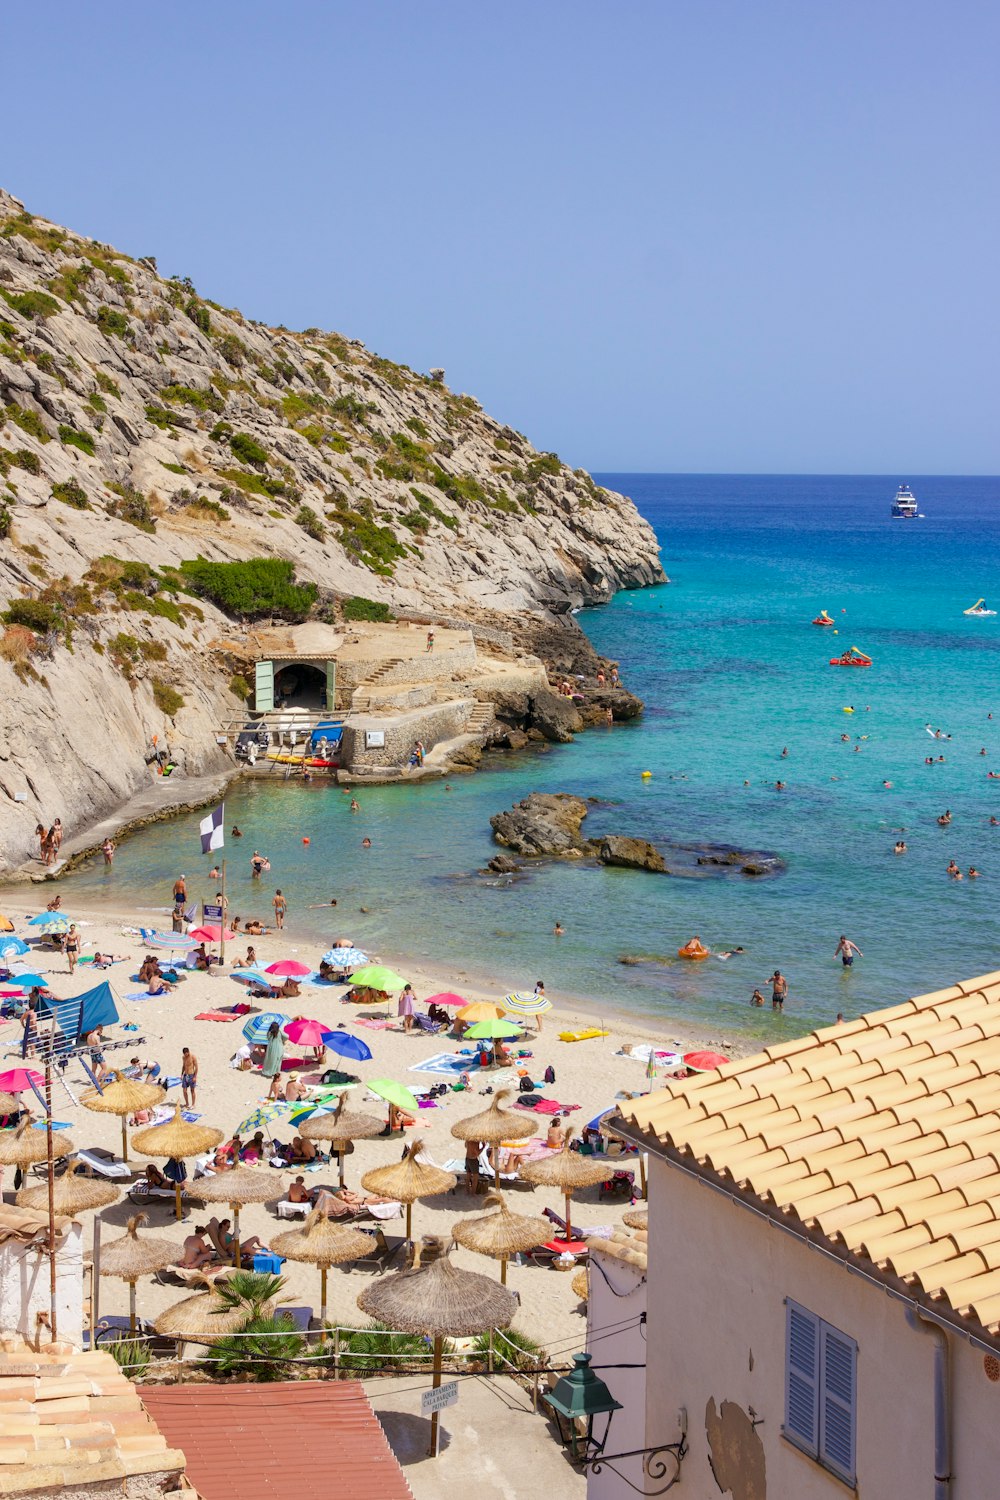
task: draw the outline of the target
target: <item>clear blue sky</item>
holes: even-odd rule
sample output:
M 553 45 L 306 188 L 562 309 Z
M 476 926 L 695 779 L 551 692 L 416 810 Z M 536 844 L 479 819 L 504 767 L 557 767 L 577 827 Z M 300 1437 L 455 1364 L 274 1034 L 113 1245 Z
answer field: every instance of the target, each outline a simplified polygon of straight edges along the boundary
M 575 464 L 600 469 L 697 471 L 1000 472 L 997 375 L 998 156 L 1000 9 L 992 0 L 632 0 L 627 4 L 578 0 L 400 0 L 146 4 L 53 0 L 5 9 L 0 24 L 4 117 L 3 183 L 36 211 L 136 254 L 156 253 L 161 272 L 190 275 L 202 293 L 272 323 L 336 328 L 417 369 L 443 364 L 450 384 Z

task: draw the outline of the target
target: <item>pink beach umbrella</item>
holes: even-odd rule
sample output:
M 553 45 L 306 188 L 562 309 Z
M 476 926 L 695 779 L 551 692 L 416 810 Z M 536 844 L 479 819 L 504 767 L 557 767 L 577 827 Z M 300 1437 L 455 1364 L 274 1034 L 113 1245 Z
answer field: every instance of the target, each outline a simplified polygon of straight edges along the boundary
M 276 975 L 298 977 L 310 974 L 311 970 L 309 966 L 298 961 L 288 959 L 280 961 L 268 966 L 265 972 Z
M 448 1007 L 461 1008 L 467 1003 L 464 998 L 452 992 L 444 992 L 428 997 L 426 1004 L 434 1004 L 443 1007 Z
M 285 1024 L 284 1031 L 291 1041 L 304 1046 L 317 1048 L 321 1046 L 325 1046 L 324 1037 L 329 1028 L 317 1020 L 301 1017 L 297 1017 Z
M 41 1086 L 44 1082 L 43 1076 L 35 1071 L 21 1067 L 17 1067 L 0 1074 L 0 1090 L 7 1093 L 14 1094 L 22 1092 L 31 1088 L 33 1084 Z
M 684 1055 L 683 1062 L 688 1069 L 697 1072 L 705 1072 L 712 1071 L 728 1062 L 728 1057 L 713 1051 L 696 1051 Z
M 201 926 L 191 930 L 189 936 L 200 942 L 207 942 L 216 943 L 222 940 L 220 927 L 216 926 Z M 225 930 L 224 941 L 231 941 L 237 936 L 233 931 Z

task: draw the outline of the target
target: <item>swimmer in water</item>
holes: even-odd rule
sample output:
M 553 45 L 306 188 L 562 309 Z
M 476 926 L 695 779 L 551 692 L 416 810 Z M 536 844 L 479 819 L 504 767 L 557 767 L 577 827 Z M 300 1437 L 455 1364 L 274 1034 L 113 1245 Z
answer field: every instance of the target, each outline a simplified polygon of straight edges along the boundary
M 963 877 L 961 870 L 953 859 L 947 867 L 946 873 L 952 878 L 960 881 Z
M 372 847 L 372 842 L 370 838 L 367 837 L 362 840 L 362 847 L 366 849 Z
M 908 852 L 906 842 L 899 839 L 894 846 L 894 853 L 898 855 Z
M 554 935 L 560 936 L 565 934 L 565 929 L 559 920 L 557 920 L 553 930 Z
M 764 1004 L 764 997 L 759 989 L 755 989 L 750 999 L 750 1005 L 757 1007 L 762 1007 Z
M 1000 826 L 1000 820 L 997 819 L 996 816 L 991 816 L 989 822 L 989 826 L 994 827 Z
M 781 754 L 781 758 L 787 758 L 789 752 L 787 746 L 782 749 Z
M 943 827 L 950 825 L 952 818 L 951 810 L 945 810 L 945 812 L 937 818 L 938 825 Z
M 970 866 L 968 873 L 968 878 L 975 879 L 980 877 L 980 873 L 975 866 Z

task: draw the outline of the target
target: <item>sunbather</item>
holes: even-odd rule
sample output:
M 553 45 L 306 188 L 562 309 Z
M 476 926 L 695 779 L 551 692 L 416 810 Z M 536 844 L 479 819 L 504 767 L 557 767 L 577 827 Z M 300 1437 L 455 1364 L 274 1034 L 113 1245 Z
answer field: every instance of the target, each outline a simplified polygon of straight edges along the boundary
M 146 1182 L 149 1187 L 167 1189 L 173 1186 L 166 1178 L 161 1170 L 154 1164 L 150 1164 L 145 1171 Z
M 212 1246 L 206 1242 L 207 1226 L 203 1225 L 197 1225 L 191 1234 L 185 1238 L 183 1255 L 177 1262 L 178 1266 L 188 1269 L 198 1269 L 215 1259 L 215 1252 Z
M 290 1160 L 296 1163 L 310 1163 L 316 1160 L 319 1153 L 314 1142 L 300 1136 L 295 1136 L 292 1141 L 290 1149 Z
M 219 1226 L 219 1235 L 220 1241 L 229 1259 L 235 1259 L 237 1242 L 231 1231 L 231 1222 L 228 1218 L 220 1221 Z M 258 1249 L 262 1248 L 260 1240 L 255 1234 L 240 1243 L 240 1255 L 241 1261 L 246 1261 L 252 1258 Z
M 287 1102 L 297 1102 L 305 1098 L 309 1092 L 306 1086 L 302 1081 L 297 1073 L 291 1072 L 288 1077 L 284 1091 L 284 1097 Z
M 320 1189 L 315 1198 L 315 1207 L 329 1218 L 340 1218 L 357 1215 L 373 1204 L 389 1203 L 395 1201 L 389 1197 L 377 1195 L 363 1196 L 345 1187 L 334 1193 L 326 1189 Z
M 250 1163 L 259 1162 L 265 1153 L 265 1145 L 262 1131 L 257 1131 L 248 1144 L 241 1150 L 241 1160 Z
M 288 1189 L 288 1201 L 293 1203 L 312 1204 L 321 1190 L 317 1188 L 311 1189 L 305 1186 L 304 1179 L 300 1174 Z

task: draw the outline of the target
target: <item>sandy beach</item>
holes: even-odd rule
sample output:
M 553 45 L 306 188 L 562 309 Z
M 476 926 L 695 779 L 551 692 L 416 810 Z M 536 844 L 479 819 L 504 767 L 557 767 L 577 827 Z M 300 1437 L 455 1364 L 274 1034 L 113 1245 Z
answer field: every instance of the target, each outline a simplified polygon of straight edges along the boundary
M 231 1022 L 197 1020 L 198 1014 L 247 999 L 244 987 L 226 977 L 232 960 L 246 953 L 247 938 L 227 946 L 226 972 L 188 973 L 171 994 L 135 1002 L 123 997 L 142 988 L 131 980 L 145 951 L 135 927 L 150 923 L 153 914 L 84 910 L 75 902 L 69 914 L 81 925 L 84 956 L 98 950 L 126 956 L 127 961 L 99 973 L 82 964 L 71 979 L 66 958 L 56 949 L 36 949 L 31 960 L 59 998 L 73 997 L 106 978 L 115 993 L 121 1022 L 138 1025 L 137 1033 L 111 1027 L 107 1039 L 134 1040 L 134 1054 L 159 1063 L 165 1076 L 179 1075 L 182 1046 L 189 1046 L 200 1061 L 196 1110 L 202 1122 L 232 1134 L 268 1092 L 261 1075 L 229 1066 L 242 1041 L 242 1017 Z M 566 1118 L 577 1130 L 620 1096 L 649 1088 L 644 1062 L 622 1054 L 623 1047 L 645 1042 L 682 1052 L 709 1039 L 671 1023 L 655 1034 L 620 1018 L 608 1021 L 608 1035 L 572 1044 L 559 1040 L 559 1032 L 593 1025 L 594 1014 L 557 1005 L 545 1015 L 540 1036 L 529 1022 L 527 1066 L 536 1081 L 551 1064 L 557 1081 L 544 1089 L 546 1097 L 574 1107 Z M 390 1077 L 416 1089 L 442 1082 L 441 1074 L 413 1071 L 414 1065 L 463 1045 L 445 1034 L 404 1033 L 391 1005 L 390 1024 L 361 1025 L 362 1018 L 387 1013 L 344 1003 L 345 987 L 303 987 L 299 998 L 256 1004 L 351 1030 L 371 1047 L 371 1061 L 341 1064 L 362 1079 L 350 1096 L 350 1105 L 384 1116 L 385 1103 L 367 1093 L 364 1080 Z M 497 1069 L 474 1074 L 467 1093 L 448 1092 L 420 1112 L 418 1127 L 397 1138 L 359 1141 L 347 1163 L 347 1185 L 357 1188 L 365 1170 L 397 1161 L 405 1144 L 418 1137 L 439 1166 L 464 1154 L 464 1146 L 451 1135 L 451 1124 L 488 1106 L 483 1089 L 499 1087 Z M 555 1352 L 575 1347 L 585 1328 L 569 1277 L 543 1267 L 510 1265 L 509 1282 L 522 1301 L 515 1325 Z M 471 1000 L 498 1001 L 503 991 L 468 982 L 468 974 L 436 972 L 426 965 L 410 966 L 402 954 L 376 954 L 410 979 L 420 1002 L 442 990 L 454 990 Z M 71 1104 L 65 1090 L 55 1085 L 54 1114 L 69 1123 L 75 1145 L 120 1149 L 120 1120 Z M 458 1191 L 413 1205 L 413 1235 L 447 1235 L 455 1218 L 483 1210 L 483 1198 Z M 355 1303 L 369 1273 L 333 1269 L 329 1279 L 329 1317 L 347 1326 L 365 1322 Z M 261 968 L 286 957 L 317 965 L 320 951 L 288 929 L 253 940 Z M 629 1199 L 601 1200 L 597 1188 L 578 1194 L 572 1220 L 581 1227 L 619 1223 Z M 185 1226 L 175 1224 L 172 1204 L 154 1202 L 149 1209 L 151 1229 L 177 1241 L 179 1256 L 187 1225 L 229 1212 L 217 1206 L 188 1209 Z M 263 1243 L 294 1224 L 279 1221 L 270 1205 L 251 1205 L 240 1213 L 241 1238 L 255 1233 Z M 158 1284 L 147 1277 L 138 1287 L 138 1311 L 148 1320 L 185 1294 L 182 1287 Z M 319 1275 L 312 1267 L 289 1263 L 284 1267 L 294 1302 L 319 1306 Z M 561 1213 L 562 1201 L 555 1188 L 514 1189 L 509 1199 L 515 1212 L 538 1214 L 548 1207 Z M 21 936 L 30 931 L 24 922 L 43 908 L 40 890 L 33 903 L 20 891 L 3 906 Z M 100 1287 L 100 1315 L 128 1312 L 126 1284 L 105 1276 Z M 0 1026 L 0 1052 L 5 1069 L 20 1061 L 21 1025 L 13 1019 Z M 104 1239 L 115 1238 L 135 1209 L 125 1197 L 102 1212 Z M 498 1270 L 497 1264 L 458 1248 L 458 1262 L 480 1271 Z M 88 1086 L 79 1063 L 72 1062 L 66 1080 L 77 1097 Z M 273 1176 L 276 1200 L 299 1172 L 263 1168 Z M 336 1182 L 335 1167 L 305 1173 L 307 1185 Z M 345 916 L 331 916 L 330 942 L 351 928 Z M 109 1065 L 128 1063 L 132 1045 L 107 1052 Z M 13 1172 L 7 1168 L 2 1183 L 5 1200 L 13 1200 Z M 297 1070 L 305 1083 L 320 1080 L 314 1063 Z M 536 1138 L 544 1139 L 550 1118 L 539 1114 Z M 290 1141 L 295 1129 L 277 1124 L 276 1138 Z M 388 1221 L 388 1235 L 403 1232 L 403 1220 Z M 90 1243 L 92 1214 L 85 1213 L 85 1243 Z M 638 1192 L 638 1162 L 633 1157 L 621 1164 L 635 1172 Z M 289 1043 L 285 1065 L 298 1050 Z M 162 912 L 154 925 L 170 927 Z M 181 1101 L 176 1086 L 167 1101 Z M 342 1061 L 328 1053 L 327 1067 Z

